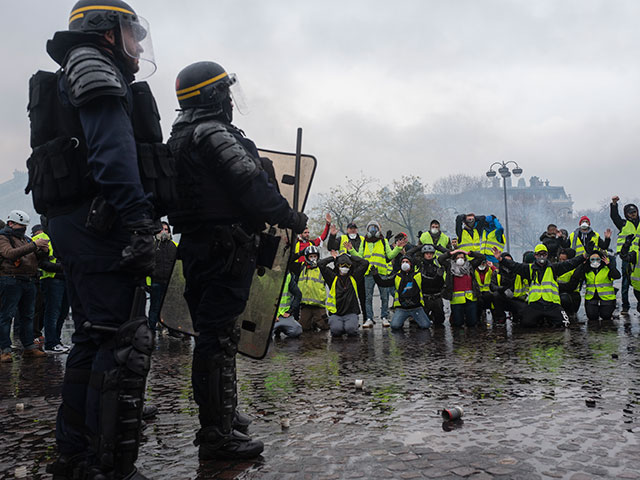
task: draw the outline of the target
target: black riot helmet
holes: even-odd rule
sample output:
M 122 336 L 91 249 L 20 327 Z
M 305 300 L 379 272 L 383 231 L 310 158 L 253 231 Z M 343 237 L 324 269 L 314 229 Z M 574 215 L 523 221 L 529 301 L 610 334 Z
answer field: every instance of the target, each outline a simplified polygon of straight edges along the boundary
M 204 108 L 216 115 L 222 114 L 228 122 L 232 121 L 233 106 L 231 101 L 241 113 L 245 113 L 243 97 L 235 74 L 228 74 L 222 66 L 214 62 L 208 61 L 202 61 L 191 64 L 180 71 L 176 79 L 176 94 L 181 110 L 193 108 Z
M 131 6 L 121 0 L 79 0 L 73 7 L 69 16 L 69 32 L 98 33 L 114 30 L 117 37 L 116 43 L 124 56 L 134 60 L 135 67 L 132 69 L 138 79 L 146 78 L 155 72 L 156 67 L 148 22 L 137 14 Z

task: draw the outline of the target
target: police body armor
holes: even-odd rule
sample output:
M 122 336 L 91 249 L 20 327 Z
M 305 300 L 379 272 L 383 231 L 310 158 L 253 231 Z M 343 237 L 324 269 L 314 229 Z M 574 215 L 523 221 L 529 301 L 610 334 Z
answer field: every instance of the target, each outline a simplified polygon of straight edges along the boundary
M 121 73 L 108 56 L 93 46 L 79 46 L 70 51 L 65 62 L 64 70 L 59 70 L 55 73 L 39 71 L 31 77 L 29 84 L 29 101 L 28 108 L 31 126 L 31 146 L 33 150 L 27 162 L 29 178 L 25 193 L 32 192 L 35 210 L 49 218 L 72 211 L 79 205 L 99 195 L 97 186 L 93 180 L 87 160 L 88 150 L 78 112 L 79 107 L 94 99 L 104 95 L 125 97 L 125 107 L 130 114 L 135 137 L 140 177 L 145 192 L 151 195 L 155 219 L 165 215 L 176 197 L 174 184 L 175 164 L 167 145 L 163 144 L 159 113 L 153 96 L 146 82 L 135 83 L 128 87 Z M 68 95 L 68 104 L 61 99 L 60 90 L 61 85 Z

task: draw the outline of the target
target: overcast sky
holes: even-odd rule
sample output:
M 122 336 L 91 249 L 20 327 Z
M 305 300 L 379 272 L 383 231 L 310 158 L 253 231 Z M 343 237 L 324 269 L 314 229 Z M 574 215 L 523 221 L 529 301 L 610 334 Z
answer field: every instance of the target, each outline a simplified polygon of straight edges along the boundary
M 559 0 L 321 1 L 207 1 L 133 0 L 129 3 L 150 22 L 158 70 L 149 80 L 161 110 L 165 137 L 169 134 L 177 106 L 173 86 L 179 69 L 197 60 L 214 60 L 238 75 L 251 107 L 250 115 L 237 117 L 236 122 L 261 148 L 294 151 L 296 127 L 304 127 L 303 151 L 319 158 L 314 192 L 326 191 L 346 175 L 357 176 L 361 171 L 384 180 L 417 173 L 427 181 L 452 173 L 483 174 L 494 161 L 517 160 L 526 178 L 535 175 L 566 188 L 576 202 L 576 209 L 595 207 L 599 201 L 616 193 L 624 199 L 638 196 L 640 133 L 640 1 Z M 19 14 L 5 20 L 2 33 L 2 108 L 0 116 L 0 182 L 9 179 L 15 168 L 24 170 L 29 151 L 29 133 L 26 112 L 28 79 L 35 70 L 57 68 L 45 53 L 45 43 L 56 30 L 65 29 L 73 1 L 32 0 L 20 3 Z

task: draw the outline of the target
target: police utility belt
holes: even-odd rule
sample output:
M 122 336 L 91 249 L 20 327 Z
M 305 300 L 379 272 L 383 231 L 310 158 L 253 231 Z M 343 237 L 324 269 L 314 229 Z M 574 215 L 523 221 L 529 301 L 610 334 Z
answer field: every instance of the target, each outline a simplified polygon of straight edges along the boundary
M 31 141 L 32 153 L 27 162 L 29 181 L 24 193 L 32 192 L 35 211 L 50 217 L 71 212 L 79 206 L 93 199 L 99 194 L 87 162 L 88 150 L 77 108 L 62 104 L 58 93 L 61 71 L 55 73 L 39 71 L 31 77 L 29 85 L 29 112 L 31 127 Z M 130 113 L 136 144 L 138 167 L 143 188 L 149 196 L 154 208 L 154 217 L 159 218 L 167 214 L 170 206 L 174 204 L 177 198 L 174 179 L 176 175 L 175 162 L 167 145 L 162 143 L 162 135 L 156 103 L 146 81 L 131 84 L 132 102 Z

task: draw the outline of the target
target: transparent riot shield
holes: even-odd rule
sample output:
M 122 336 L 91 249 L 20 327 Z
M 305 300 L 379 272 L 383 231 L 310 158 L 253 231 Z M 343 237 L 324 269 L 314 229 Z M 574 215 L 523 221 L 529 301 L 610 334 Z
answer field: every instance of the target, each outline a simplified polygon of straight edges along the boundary
M 277 315 L 277 309 L 287 273 L 287 269 L 292 251 L 292 235 L 290 231 L 269 225 L 262 234 L 262 248 L 258 255 L 261 264 L 255 272 L 248 302 L 244 312 L 238 317 L 238 325 L 241 330 L 239 352 L 249 357 L 258 359 L 263 358 L 266 354 L 271 337 L 271 331 Z M 260 157 L 270 159 L 279 191 L 293 207 L 297 190 L 298 207 L 301 212 L 307 201 L 317 162 L 312 155 L 300 155 L 299 175 L 296 179 L 296 154 L 259 149 Z M 173 331 L 196 336 L 186 301 L 183 296 L 185 284 L 181 261 L 177 260 L 174 265 L 172 275 L 163 300 L 160 318 L 162 324 Z
M 265 254 L 267 265 L 259 266 L 255 272 L 248 302 L 244 312 L 237 318 L 241 333 L 238 349 L 240 353 L 255 359 L 262 359 L 266 354 L 271 337 L 271 332 L 277 316 L 278 307 L 285 281 L 292 252 L 294 238 L 289 230 L 270 227 L 263 234 L 263 246 L 272 245 L 275 255 Z M 290 205 L 294 207 L 294 196 L 298 196 L 299 210 L 303 212 L 309 193 L 317 162 L 314 157 L 307 155 L 300 155 L 299 178 L 296 178 L 296 154 L 263 150 L 259 150 L 260 156 L 271 160 L 280 192 L 286 198 Z M 269 265 L 272 257 L 274 261 Z

